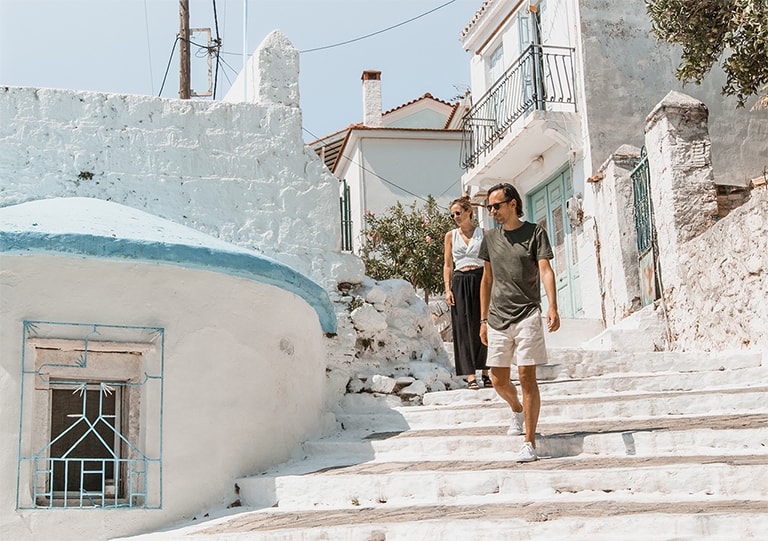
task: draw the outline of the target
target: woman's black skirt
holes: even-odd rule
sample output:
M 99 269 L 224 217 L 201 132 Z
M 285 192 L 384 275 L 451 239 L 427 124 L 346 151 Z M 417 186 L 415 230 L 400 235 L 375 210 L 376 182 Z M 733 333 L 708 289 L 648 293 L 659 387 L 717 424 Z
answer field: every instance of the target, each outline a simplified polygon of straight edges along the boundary
M 476 373 L 474 371 L 487 369 L 486 365 L 487 349 L 482 343 L 479 336 L 480 320 L 480 286 L 483 274 L 483 267 L 462 272 L 454 271 L 452 281 L 452 290 L 454 298 L 454 304 L 451 308 L 453 343 L 456 374 L 462 376 Z

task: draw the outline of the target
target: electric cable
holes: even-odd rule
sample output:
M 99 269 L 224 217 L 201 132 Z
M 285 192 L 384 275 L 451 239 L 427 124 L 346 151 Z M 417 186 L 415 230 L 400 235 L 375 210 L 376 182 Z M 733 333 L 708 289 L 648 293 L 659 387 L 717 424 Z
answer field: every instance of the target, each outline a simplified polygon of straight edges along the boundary
M 449 1 L 428 11 L 404 21 L 378 31 L 345 41 L 329 45 L 299 51 L 300 54 L 308 53 L 333 48 L 363 40 L 383 33 L 414 21 L 439 10 L 457 1 L 458 0 L 449 0 Z M 243 56 L 242 53 L 235 53 L 224 51 L 221 53 L 237 56 Z
M 458 0 L 450 0 L 445 3 L 419 15 L 399 23 L 378 31 L 362 36 L 334 44 L 300 51 L 300 54 L 313 52 L 333 48 L 363 40 L 380 34 L 407 24 L 443 8 L 457 1 Z
M 412 196 L 425 202 L 429 200 L 419 195 L 414 193 L 391 181 L 383 177 L 374 171 L 369 169 L 346 155 L 342 154 L 343 157 L 347 159 L 353 164 L 360 168 L 364 171 L 371 174 L 383 182 L 392 186 Z M 301 129 L 316 139 L 320 139 L 310 131 L 303 127 Z M 438 207 L 445 209 L 443 206 L 438 204 Z
M 221 48 L 222 42 L 219 34 L 218 17 L 217 11 L 216 0 L 213 0 L 213 10 L 215 27 L 215 31 L 216 39 L 215 37 L 216 50 L 215 54 L 216 58 L 216 63 L 214 75 L 212 98 L 214 101 L 216 98 L 216 94 L 218 78 L 219 64 L 219 53 Z
M 148 11 L 147 0 L 144 0 L 144 6 L 145 22 L 147 42 L 147 49 L 149 69 L 150 85 L 153 94 L 154 92 L 154 84 L 152 72 L 153 72 L 152 66 L 151 45 L 150 35 L 149 28 L 149 20 Z
M 178 33 L 174 42 L 163 79 L 161 87 L 158 96 L 159 98 L 162 94 L 171 64 L 174 54 L 176 46 L 180 39 L 180 35 L 179 37 Z

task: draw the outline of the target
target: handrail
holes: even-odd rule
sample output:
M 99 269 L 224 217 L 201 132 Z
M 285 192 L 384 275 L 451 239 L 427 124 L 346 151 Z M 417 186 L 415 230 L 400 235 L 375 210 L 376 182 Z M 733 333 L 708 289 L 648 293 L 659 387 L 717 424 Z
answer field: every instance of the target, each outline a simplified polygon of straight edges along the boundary
M 479 157 L 490 152 L 511 125 L 532 110 L 546 110 L 548 103 L 572 104 L 575 112 L 575 85 L 573 55 L 574 49 L 569 47 L 551 46 L 531 44 L 464 116 L 462 122 L 463 136 L 460 160 L 460 164 L 466 171 L 478 163 Z

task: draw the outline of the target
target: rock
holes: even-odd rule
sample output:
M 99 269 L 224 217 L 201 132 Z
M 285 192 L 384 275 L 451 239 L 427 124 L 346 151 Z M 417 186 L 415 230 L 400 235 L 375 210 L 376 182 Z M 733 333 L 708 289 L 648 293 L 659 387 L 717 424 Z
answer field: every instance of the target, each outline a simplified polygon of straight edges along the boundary
M 379 312 L 370 304 L 364 304 L 352 311 L 351 316 L 352 321 L 356 329 L 362 332 L 373 332 L 382 331 L 387 328 L 387 324 L 385 316 Z
M 347 393 L 358 393 L 362 391 L 364 387 L 364 383 L 361 379 L 355 378 L 351 378 L 346 387 Z
M 364 389 L 372 392 L 388 394 L 392 393 L 395 389 L 396 385 L 396 380 L 387 376 L 376 374 L 370 378 Z
M 417 397 L 420 398 L 427 392 L 427 385 L 422 381 L 418 380 L 406 387 L 405 387 L 398 392 L 399 396 L 404 399 L 412 399 Z

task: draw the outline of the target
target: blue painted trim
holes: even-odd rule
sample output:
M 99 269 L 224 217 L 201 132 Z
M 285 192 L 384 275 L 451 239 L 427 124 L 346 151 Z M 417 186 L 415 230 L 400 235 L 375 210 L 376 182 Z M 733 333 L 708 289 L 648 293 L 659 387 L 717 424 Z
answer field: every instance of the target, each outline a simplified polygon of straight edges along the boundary
M 298 295 L 311 305 L 318 315 L 321 327 L 325 333 L 335 333 L 337 322 L 333 305 L 326 291 L 318 284 L 285 264 L 255 253 L 241 252 L 207 247 L 108 237 L 88 234 L 54 234 L 30 231 L 18 232 L 0 231 L 0 252 L 12 254 L 37 254 L 60 255 L 65 254 L 97 258 L 154 262 L 188 268 L 207 270 L 244 278 L 271 285 Z

